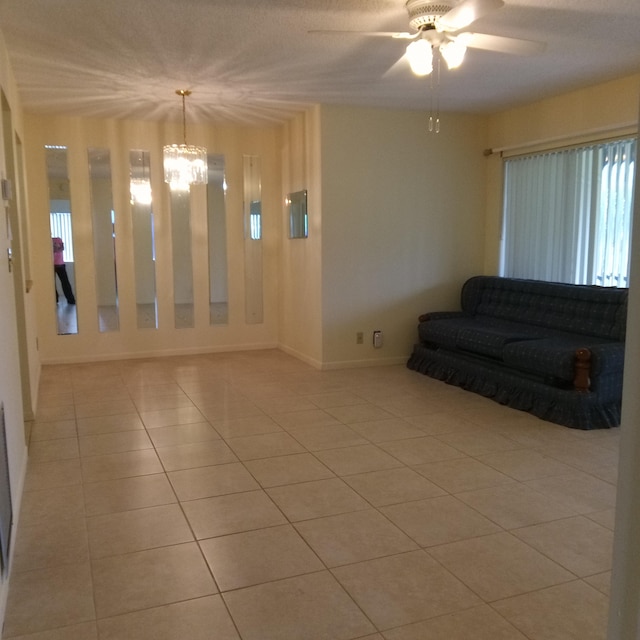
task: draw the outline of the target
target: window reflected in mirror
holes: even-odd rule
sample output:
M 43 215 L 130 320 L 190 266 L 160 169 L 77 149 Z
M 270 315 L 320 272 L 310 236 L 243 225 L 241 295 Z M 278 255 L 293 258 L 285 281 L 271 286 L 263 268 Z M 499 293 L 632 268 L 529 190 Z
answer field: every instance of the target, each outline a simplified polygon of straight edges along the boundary
M 75 287 L 76 264 L 74 253 L 73 231 L 66 147 L 52 145 L 45 147 L 46 165 L 49 193 L 49 205 L 51 244 L 57 325 L 58 335 L 78 334 L 78 328 Z
M 210 325 L 228 324 L 228 289 L 226 216 L 225 197 L 226 193 L 225 164 L 224 155 L 208 155 L 208 164 L 207 207 L 209 268 L 209 289 Z
M 108 149 L 88 148 L 88 157 L 90 184 L 95 268 L 95 287 L 99 332 L 119 331 L 119 324 L 117 273 L 115 247 L 115 213 L 113 206 L 110 154 Z
M 171 188 L 170 193 L 173 267 L 174 301 L 175 329 L 194 327 L 194 306 L 192 253 L 191 249 L 192 241 L 190 218 L 190 190 L 187 185 L 186 189 L 178 188 Z
M 152 195 L 150 175 L 150 155 L 148 151 L 140 150 L 130 150 L 130 195 L 132 222 L 135 288 L 137 327 L 141 329 L 150 328 L 157 329 L 157 310 L 155 256 L 154 218 L 152 206 Z
M 243 206 L 245 239 L 244 243 L 245 261 L 245 319 L 248 324 L 258 324 L 263 322 L 263 268 L 262 245 L 262 214 L 260 157 L 256 156 L 243 156 L 244 197 Z
M 293 239 L 300 238 L 308 238 L 307 190 L 296 192 L 291 193 L 287 196 L 286 203 L 288 208 L 289 218 L 289 238 Z

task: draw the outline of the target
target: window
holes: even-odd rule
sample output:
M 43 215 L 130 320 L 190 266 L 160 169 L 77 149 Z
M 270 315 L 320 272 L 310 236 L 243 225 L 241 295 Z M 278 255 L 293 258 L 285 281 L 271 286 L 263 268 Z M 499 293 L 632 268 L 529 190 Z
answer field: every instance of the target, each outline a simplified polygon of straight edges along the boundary
M 250 204 L 250 238 L 253 240 L 260 240 L 262 236 L 261 219 L 261 201 L 252 201 Z
M 51 236 L 61 238 L 64 244 L 64 256 L 65 262 L 74 262 L 73 241 L 72 235 L 71 212 L 50 212 L 50 222 Z
M 635 138 L 551 152 L 507 159 L 504 166 L 503 240 L 501 258 L 501 275 L 582 284 L 627 287 L 629 277 L 633 190 L 636 154 Z

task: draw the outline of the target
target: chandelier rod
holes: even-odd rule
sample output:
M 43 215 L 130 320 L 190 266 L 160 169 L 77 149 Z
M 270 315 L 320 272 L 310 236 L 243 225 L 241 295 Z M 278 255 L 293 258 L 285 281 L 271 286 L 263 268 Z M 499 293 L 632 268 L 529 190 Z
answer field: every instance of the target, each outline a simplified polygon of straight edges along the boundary
M 192 91 L 185 89 L 179 89 L 174 92 L 182 97 L 182 109 L 183 131 L 183 136 L 184 144 L 186 147 L 186 105 L 185 100 L 187 96 L 191 95 Z

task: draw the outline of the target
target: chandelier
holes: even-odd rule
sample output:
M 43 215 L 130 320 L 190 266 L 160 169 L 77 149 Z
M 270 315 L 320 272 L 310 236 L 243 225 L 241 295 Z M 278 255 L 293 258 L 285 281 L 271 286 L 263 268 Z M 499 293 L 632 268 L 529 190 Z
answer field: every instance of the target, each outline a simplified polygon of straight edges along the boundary
M 185 100 L 187 96 L 191 95 L 191 90 L 175 90 L 175 94 L 182 96 L 183 144 L 174 144 L 163 146 L 164 181 L 169 184 L 172 190 L 188 190 L 192 184 L 208 184 L 207 151 L 205 147 L 186 144 L 186 117 Z

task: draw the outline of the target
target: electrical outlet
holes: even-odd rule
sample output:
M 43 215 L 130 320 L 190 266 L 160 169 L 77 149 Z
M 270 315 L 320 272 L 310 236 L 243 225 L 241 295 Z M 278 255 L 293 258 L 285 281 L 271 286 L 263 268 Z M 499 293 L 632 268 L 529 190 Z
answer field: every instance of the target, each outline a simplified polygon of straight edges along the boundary
M 356 335 L 356 344 L 363 344 L 363 332 L 357 332 Z
M 380 330 L 375 330 L 373 333 L 373 344 L 374 348 L 381 348 L 383 345 L 383 332 Z

